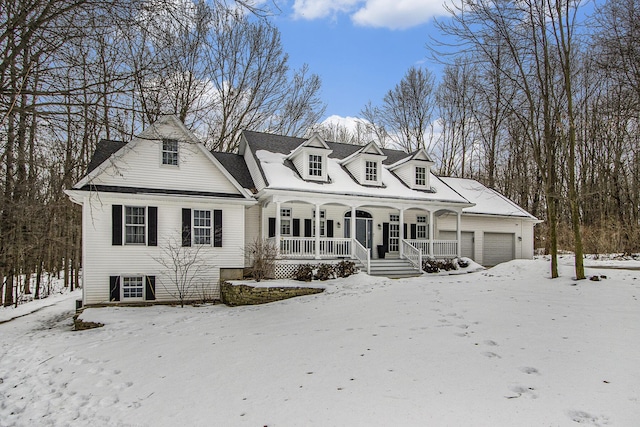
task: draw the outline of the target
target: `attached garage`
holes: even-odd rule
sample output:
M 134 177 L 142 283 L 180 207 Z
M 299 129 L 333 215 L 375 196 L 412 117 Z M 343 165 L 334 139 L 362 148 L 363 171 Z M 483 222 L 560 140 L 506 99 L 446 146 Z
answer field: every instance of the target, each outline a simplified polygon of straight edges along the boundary
M 485 232 L 483 238 L 483 265 L 488 266 L 493 266 L 503 262 L 509 261 L 515 259 L 515 233 L 491 233 Z
M 461 253 L 463 257 L 467 257 L 475 260 L 474 245 L 474 232 L 461 231 L 461 240 L 462 248 Z M 456 240 L 457 236 L 455 231 L 440 231 L 439 235 L 441 239 L 452 240 Z

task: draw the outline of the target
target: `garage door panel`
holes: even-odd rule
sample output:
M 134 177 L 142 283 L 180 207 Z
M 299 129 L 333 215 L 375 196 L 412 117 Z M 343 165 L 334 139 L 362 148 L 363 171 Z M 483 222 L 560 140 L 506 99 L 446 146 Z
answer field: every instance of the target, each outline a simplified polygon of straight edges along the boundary
M 483 264 L 486 266 L 493 266 L 503 262 L 509 261 L 515 258 L 515 235 L 512 233 L 484 233 L 483 244 Z

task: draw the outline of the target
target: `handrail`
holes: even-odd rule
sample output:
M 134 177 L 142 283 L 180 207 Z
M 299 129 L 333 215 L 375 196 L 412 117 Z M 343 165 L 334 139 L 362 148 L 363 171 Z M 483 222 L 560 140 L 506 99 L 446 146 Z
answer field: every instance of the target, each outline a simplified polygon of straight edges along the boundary
M 430 241 L 433 242 L 433 253 L 430 253 L 429 248 L 430 239 L 407 239 L 406 241 L 413 246 L 422 250 L 423 255 L 428 255 L 436 257 L 456 257 L 458 244 L 457 240 L 452 240 L 434 239 Z
M 406 259 L 421 273 L 423 272 L 422 267 L 422 249 L 418 249 L 406 240 L 402 240 L 403 253 L 402 257 Z
M 366 248 L 356 239 L 352 237 L 352 242 L 354 250 L 353 251 L 353 256 L 359 260 L 363 265 L 366 269 L 367 274 L 370 274 L 370 268 L 371 250 L 370 248 Z

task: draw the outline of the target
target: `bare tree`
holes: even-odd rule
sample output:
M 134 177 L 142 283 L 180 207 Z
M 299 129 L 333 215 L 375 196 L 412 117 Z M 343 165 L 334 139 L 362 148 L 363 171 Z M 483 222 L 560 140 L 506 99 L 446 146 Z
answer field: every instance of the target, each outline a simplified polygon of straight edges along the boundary
M 182 246 L 181 242 L 174 239 L 168 239 L 161 248 L 162 253 L 160 256 L 152 258 L 161 266 L 163 270 L 160 282 L 165 290 L 184 307 L 185 302 L 191 301 L 203 295 L 203 289 L 210 287 L 211 283 L 207 283 L 207 277 L 210 277 L 213 265 L 204 258 L 200 251 L 202 246 L 198 245 L 194 246 Z
M 384 127 L 385 132 L 395 145 L 407 152 L 412 152 L 421 148 L 431 151 L 432 146 L 432 114 L 434 107 L 434 77 L 429 70 L 412 66 L 405 74 L 401 81 L 392 89 L 387 92 L 380 107 L 368 107 L 361 113 L 371 122 Z

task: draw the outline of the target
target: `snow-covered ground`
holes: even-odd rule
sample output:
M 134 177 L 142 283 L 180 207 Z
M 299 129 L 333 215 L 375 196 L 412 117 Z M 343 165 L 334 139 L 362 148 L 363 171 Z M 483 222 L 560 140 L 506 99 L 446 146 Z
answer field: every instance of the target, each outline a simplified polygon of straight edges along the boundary
M 600 281 L 571 281 L 571 258 L 561 259 L 561 279 L 548 279 L 548 261 L 515 260 L 486 271 L 462 275 L 392 280 L 363 275 L 327 282 L 325 293 L 258 306 L 230 308 L 222 305 L 194 307 L 103 308 L 86 310 L 81 319 L 106 323 L 103 328 L 78 332 L 70 331 L 75 295 L 37 312 L 0 325 L 0 425 L 185 426 L 552 426 L 590 425 L 637 426 L 640 420 L 640 271 L 588 268 L 587 274 L 608 276 Z

